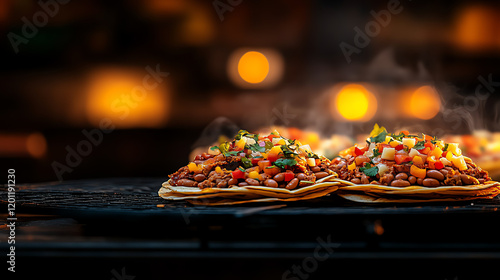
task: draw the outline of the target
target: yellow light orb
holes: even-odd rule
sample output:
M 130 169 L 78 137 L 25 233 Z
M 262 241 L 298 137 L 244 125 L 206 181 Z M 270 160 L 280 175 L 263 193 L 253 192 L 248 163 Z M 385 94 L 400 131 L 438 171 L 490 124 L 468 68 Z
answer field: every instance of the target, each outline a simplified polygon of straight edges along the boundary
M 441 102 L 438 93 L 432 87 L 428 86 L 422 86 L 416 90 L 412 95 L 410 101 L 410 112 L 414 117 L 426 120 L 430 119 L 436 116 L 440 110 Z
M 342 117 L 348 120 L 352 121 L 356 121 L 369 120 L 374 114 L 376 110 L 377 106 L 377 102 L 375 98 L 371 92 L 361 85 L 354 84 L 350 84 L 343 87 L 337 95 L 335 99 L 335 107 Z
M 269 63 L 267 58 L 262 53 L 254 51 L 249 51 L 243 55 L 240 59 L 238 63 L 238 72 L 241 78 L 245 81 L 249 83 L 255 84 L 260 83 L 266 78 L 269 72 Z

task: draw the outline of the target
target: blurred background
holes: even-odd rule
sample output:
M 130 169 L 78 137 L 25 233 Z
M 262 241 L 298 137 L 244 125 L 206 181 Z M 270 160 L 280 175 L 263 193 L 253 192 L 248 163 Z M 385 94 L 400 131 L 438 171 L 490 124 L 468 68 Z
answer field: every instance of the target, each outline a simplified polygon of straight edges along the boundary
M 46 1 L 2 0 L 0 4 L 0 29 L 4 35 L 1 45 L 0 84 L 0 166 L 3 171 L 15 167 L 18 183 L 109 177 L 146 176 L 165 177 L 187 163 L 191 154 L 243 128 L 250 131 L 264 131 L 277 127 L 286 136 L 303 139 L 318 151 L 332 157 L 341 149 L 359 141 L 378 123 L 395 132 L 402 129 L 436 135 L 461 144 L 464 151 L 493 173 L 500 169 L 500 6 L 497 1 L 305 1 L 219 0 L 205 1 L 183 0 L 106 1 L 50 0 Z

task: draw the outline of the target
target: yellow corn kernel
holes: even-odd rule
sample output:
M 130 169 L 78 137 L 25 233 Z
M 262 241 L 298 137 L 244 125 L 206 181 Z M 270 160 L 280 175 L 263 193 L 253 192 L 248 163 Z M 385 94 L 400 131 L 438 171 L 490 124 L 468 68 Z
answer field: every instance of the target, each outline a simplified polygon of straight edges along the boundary
M 454 165 L 460 170 L 466 170 L 467 168 L 467 166 L 463 156 L 459 156 L 457 157 L 453 157 L 452 161 L 453 165 Z
M 269 152 L 269 153 L 274 154 L 278 154 L 282 153 L 282 150 L 280 146 L 274 146 Z
M 433 156 L 436 158 L 436 159 L 441 157 L 441 156 L 443 152 L 441 148 L 439 147 L 437 147 L 428 155 Z
M 419 156 L 414 156 L 412 162 L 413 160 L 413 163 L 417 165 L 420 165 L 424 164 L 423 159 Z
M 354 160 L 352 164 L 348 165 L 348 170 L 351 171 L 355 169 L 356 168 L 356 164 Z
M 416 140 L 413 138 L 404 138 L 402 139 L 403 145 L 404 145 L 411 149 L 411 148 L 415 146 Z
M 461 150 L 458 146 L 458 143 L 449 143 L 448 148 L 447 150 L 451 152 L 455 155 L 457 156 L 461 156 L 462 155 L 462 151 Z
M 246 138 L 244 137 L 241 138 L 241 139 L 237 141 L 235 145 L 239 150 L 243 150 L 245 146 L 246 142 Z
M 399 145 L 403 143 L 402 142 L 395 140 L 393 140 L 389 142 L 389 145 L 394 148 Z
M 190 172 L 193 172 L 198 171 L 199 167 L 198 169 L 197 163 L 196 165 L 194 162 L 192 162 L 188 164 L 188 168 Z
M 215 168 L 215 172 L 218 173 L 222 173 L 223 172 L 220 166 L 218 166 Z
M 256 171 L 251 171 L 250 173 L 249 171 L 248 177 L 254 179 L 258 179 L 259 175 L 260 174 Z

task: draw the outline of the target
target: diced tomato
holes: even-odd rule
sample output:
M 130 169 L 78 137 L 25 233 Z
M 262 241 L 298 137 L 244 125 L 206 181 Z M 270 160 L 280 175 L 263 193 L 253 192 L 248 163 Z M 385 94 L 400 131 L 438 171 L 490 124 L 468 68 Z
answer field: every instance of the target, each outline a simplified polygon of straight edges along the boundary
M 273 166 L 271 167 L 267 167 L 263 169 L 265 174 L 270 175 L 268 176 L 273 176 L 279 173 L 280 172 L 280 168 L 276 167 L 277 166 Z
M 421 154 L 426 154 L 427 155 L 429 153 L 430 149 L 429 147 L 425 147 L 425 148 L 418 150 Z
M 444 165 L 441 161 L 437 161 L 434 163 L 435 169 L 440 169 L 444 168 Z
M 235 179 L 244 179 L 245 177 L 245 173 L 238 168 L 237 170 L 236 168 L 236 170 L 232 172 L 232 177 Z
M 253 166 L 254 164 L 254 166 L 258 164 L 262 158 L 251 158 L 251 162 Z
M 396 146 L 395 149 L 395 150 L 400 151 L 398 150 L 403 150 L 404 149 L 404 145 L 402 144 L 400 144 Z
M 429 135 L 425 135 L 424 139 L 427 141 L 430 141 L 434 139 L 433 137 Z
M 402 132 L 405 136 L 409 135 L 409 131 L 403 130 L 405 131 L 401 131 L 401 134 Z
M 275 162 L 278 158 L 278 154 L 270 153 L 269 152 L 267 159 L 271 162 Z
M 379 153 L 382 153 L 384 148 L 389 147 L 387 148 L 392 148 L 392 146 L 388 144 L 380 144 L 379 147 Z
M 429 161 L 428 164 L 429 169 L 436 169 L 435 164 L 435 162 L 433 161 Z
M 260 170 L 264 170 L 267 167 L 271 166 L 271 162 L 268 160 L 260 160 L 258 163 L 258 165 L 260 169 Z
M 412 157 L 407 155 L 396 154 L 395 157 L 395 162 L 398 164 L 405 163 L 403 162 L 408 162 L 412 161 Z
M 295 177 L 294 174 L 295 173 L 289 172 L 285 172 L 284 175 L 284 180 L 288 182 L 289 181 L 290 181 Z
M 424 146 L 426 147 L 430 147 L 428 148 L 433 149 L 435 145 L 430 142 L 425 142 Z
M 367 147 L 360 149 L 356 146 L 355 148 L 355 152 L 356 156 L 358 156 L 362 155 L 367 151 L 368 147 Z

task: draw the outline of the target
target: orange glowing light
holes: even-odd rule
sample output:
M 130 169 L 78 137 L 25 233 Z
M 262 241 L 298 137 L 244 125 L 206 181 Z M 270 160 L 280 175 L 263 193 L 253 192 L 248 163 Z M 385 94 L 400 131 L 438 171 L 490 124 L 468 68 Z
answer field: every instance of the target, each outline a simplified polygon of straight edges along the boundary
M 12 134 L 8 133 L 0 134 L 0 157 L 26 157 L 41 158 L 46 155 L 47 149 L 47 143 L 45 137 L 40 132 L 35 132 L 30 134 L 16 133 Z
M 47 149 L 47 145 L 45 137 L 40 133 L 32 133 L 27 137 L 26 142 L 26 148 L 28 152 L 31 156 L 35 158 L 39 158 L 43 157 L 46 153 Z
M 164 84 L 166 81 L 159 82 L 150 77 L 145 83 L 145 78 L 148 74 L 147 71 L 116 69 L 105 69 L 94 72 L 90 79 L 86 107 L 87 116 L 91 124 L 98 126 L 102 119 L 108 119 L 118 128 L 136 128 L 140 127 L 151 128 L 160 127 L 164 125 L 168 117 L 169 106 L 169 102 L 166 90 Z
M 366 121 L 371 119 L 377 110 L 377 101 L 374 95 L 362 85 L 356 84 L 349 84 L 342 87 L 342 88 L 331 101 L 331 110 L 336 111 L 345 119 L 351 121 Z
M 269 72 L 269 62 L 266 57 L 261 52 L 251 51 L 244 54 L 240 59 L 238 63 L 238 72 L 241 78 L 247 82 L 253 84 L 262 82 L 265 79 Z
M 241 48 L 232 52 L 227 61 L 227 73 L 230 79 L 233 83 L 241 88 L 252 88 L 259 89 L 272 87 L 280 81 L 283 75 L 283 71 L 284 67 L 283 58 L 280 53 L 272 49 L 255 49 Z
M 482 4 L 476 4 L 465 7 L 459 12 L 455 29 L 455 40 L 458 45 L 459 46 L 465 49 L 472 50 L 476 50 L 493 49 L 498 47 L 498 11 Z
M 422 86 L 413 92 L 410 99 L 409 104 L 409 108 L 410 112 L 414 117 L 426 120 L 430 119 L 436 116 L 440 110 L 441 105 L 441 101 L 439 95 L 433 87 L 427 86 Z

